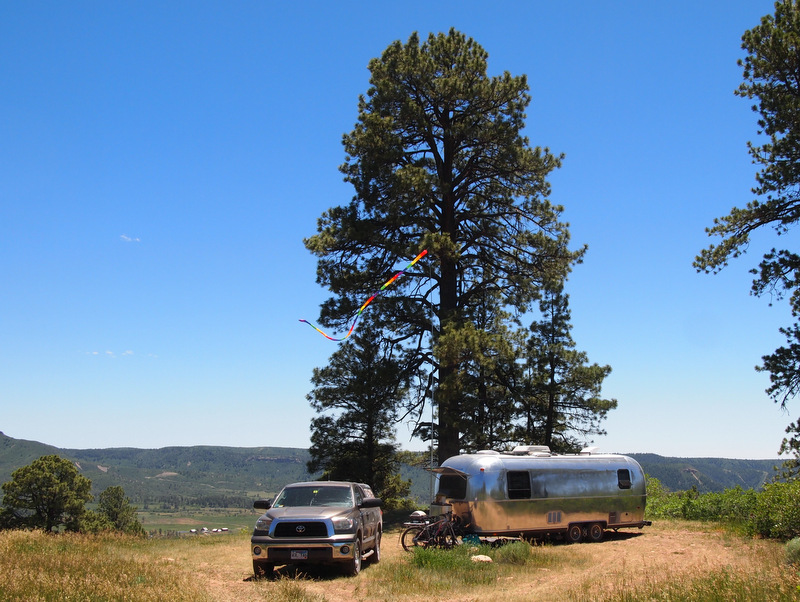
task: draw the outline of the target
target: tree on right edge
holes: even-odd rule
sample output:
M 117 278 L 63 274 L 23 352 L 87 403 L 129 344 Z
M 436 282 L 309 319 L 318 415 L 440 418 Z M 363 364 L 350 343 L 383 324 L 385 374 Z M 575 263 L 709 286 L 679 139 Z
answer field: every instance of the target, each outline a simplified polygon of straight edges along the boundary
M 714 225 L 706 230 L 709 236 L 718 236 L 722 241 L 703 250 L 693 263 L 699 272 L 716 273 L 727 265 L 728 261 L 746 253 L 751 233 L 766 226 L 772 227 L 778 236 L 787 234 L 800 218 L 800 7 L 796 0 L 776 1 L 774 15 L 763 16 L 759 25 L 745 32 L 742 38 L 742 47 L 749 54 L 738 63 L 743 69 L 744 80 L 735 94 L 755 101 L 752 109 L 760 114 L 758 134 L 767 137 L 762 144 L 747 143 L 754 164 L 760 166 L 752 192 L 756 198 L 742 208 L 734 207 L 728 215 L 714 220 Z M 788 400 L 800 393 L 800 326 L 796 320 L 800 315 L 800 255 L 792 249 L 773 249 L 764 255 L 757 269 L 751 270 L 755 276 L 750 292 L 757 296 L 767 294 L 778 299 L 788 295 L 795 324 L 780 330 L 786 338 L 786 345 L 763 357 L 763 365 L 755 369 L 769 373 L 771 384 L 766 393 L 785 410 Z M 787 428 L 779 453 L 793 453 L 794 458 L 784 463 L 786 477 L 800 476 L 800 419 Z

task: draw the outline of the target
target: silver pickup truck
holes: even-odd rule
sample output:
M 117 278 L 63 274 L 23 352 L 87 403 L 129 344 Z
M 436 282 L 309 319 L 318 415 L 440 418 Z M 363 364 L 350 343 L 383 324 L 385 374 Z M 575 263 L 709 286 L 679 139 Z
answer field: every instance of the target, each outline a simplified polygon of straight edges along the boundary
M 274 500 L 256 500 L 254 508 L 267 511 L 257 520 L 251 539 L 254 575 L 258 578 L 271 575 L 275 565 L 294 564 L 337 564 L 343 566 L 349 574 L 355 576 L 360 572 L 363 560 L 369 558 L 374 562 L 379 561 L 382 530 L 381 499 L 375 498 L 369 485 L 357 483 L 333 481 L 316 481 L 287 485 Z

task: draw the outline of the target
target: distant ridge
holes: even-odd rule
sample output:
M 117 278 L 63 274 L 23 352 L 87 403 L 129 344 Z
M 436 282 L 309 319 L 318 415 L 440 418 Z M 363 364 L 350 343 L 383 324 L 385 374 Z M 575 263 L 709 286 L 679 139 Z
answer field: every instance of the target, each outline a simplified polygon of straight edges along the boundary
M 665 457 L 655 454 L 641 453 L 628 454 L 639 462 L 646 474 L 656 478 L 671 491 L 688 490 L 695 486 L 699 492 L 720 491 L 738 486 L 744 489 L 760 489 L 776 475 L 775 469 L 783 463 L 781 459 L 769 460 L 750 460 L 715 458 L 685 458 Z
M 168 508 L 195 505 L 218 507 L 251 507 L 253 500 L 275 494 L 287 482 L 312 479 L 305 466 L 310 456 L 307 449 L 268 447 L 249 448 L 212 446 L 170 447 L 155 449 L 121 448 L 93 449 L 65 449 L 31 441 L 14 439 L 0 432 L 0 483 L 8 481 L 13 471 L 43 455 L 56 454 L 73 462 L 85 476 L 91 479 L 95 495 L 110 485 L 121 485 L 130 499 L 139 506 L 152 504 Z
M 173 509 L 190 506 L 251 508 L 253 499 L 273 496 L 285 483 L 314 479 L 315 475 L 309 474 L 305 465 L 310 458 L 308 449 L 276 447 L 235 447 L 213 446 L 166 447 L 158 449 L 121 448 L 91 449 L 63 449 L 42 443 L 12 438 L 0 432 L 0 484 L 10 480 L 13 471 L 32 462 L 43 455 L 56 454 L 73 462 L 85 476 L 91 479 L 95 495 L 110 485 L 121 485 L 130 499 L 142 509 L 155 508 Z M 747 460 L 712 458 L 675 458 L 645 453 L 627 454 L 639 462 L 647 474 L 657 479 L 671 491 L 687 490 L 696 487 L 699 492 L 719 491 L 737 486 L 758 489 L 771 479 L 782 460 Z M 412 494 L 423 506 L 430 502 L 430 474 L 420 468 L 402 465 L 402 477 L 412 481 Z

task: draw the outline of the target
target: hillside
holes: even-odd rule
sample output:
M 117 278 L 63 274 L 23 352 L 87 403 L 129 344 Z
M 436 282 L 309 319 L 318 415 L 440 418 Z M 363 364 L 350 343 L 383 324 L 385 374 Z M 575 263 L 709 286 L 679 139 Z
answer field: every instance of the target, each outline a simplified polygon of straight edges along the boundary
M 91 449 L 61 449 L 38 442 L 15 439 L 0 432 L 0 483 L 8 481 L 13 471 L 43 455 L 57 454 L 74 462 L 84 476 L 91 480 L 95 494 L 112 485 L 121 485 L 130 499 L 142 509 L 168 509 L 193 506 L 249 508 L 254 499 L 274 495 L 285 483 L 314 478 L 305 467 L 310 455 L 307 449 L 272 447 L 253 448 L 210 446 L 170 447 L 155 449 L 121 448 Z M 670 458 L 652 454 L 629 454 L 641 464 L 647 474 L 658 479 L 672 491 L 691 489 L 695 485 L 700 492 L 717 491 L 736 486 L 758 489 L 771 478 L 774 466 L 780 464 L 779 460 L 739 460 L 708 458 Z M 430 474 L 420 468 L 403 464 L 402 471 L 403 478 L 412 480 L 412 495 L 424 506 L 430 499 Z
M 699 492 L 720 491 L 738 486 L 744 489 L 759 489 L 775 475 L 775 467 L 782 464 L 782 460 L 750 460 L 715 458 L 683 458 L 665 457 L 654 454 L 641 454 L 633 453 L 628 455 L 638 461 L 648 475 L 656 478 L 671 491 L 688 490 L 695 486 Z
M 14 439 L 0 433 L 0 483 L 9 480 L 13 471 L 43 455 L 55 453 L 74 462 L 84 476 L 91 479 L 95 494 L 112 485 L 121 485 L 133 502 L 145 507 L 154 504 L 165 507 L 192 505 L 228 507 L 249 507 L 254 499 L 274 494 L 287 482 L 312 478 L 305 469 L 309 451 L 301 449 L 264 447 L 243 448 L 204 446 L 151 449 L 124 448 L 90 449 L 60 449 L 36 442 Z

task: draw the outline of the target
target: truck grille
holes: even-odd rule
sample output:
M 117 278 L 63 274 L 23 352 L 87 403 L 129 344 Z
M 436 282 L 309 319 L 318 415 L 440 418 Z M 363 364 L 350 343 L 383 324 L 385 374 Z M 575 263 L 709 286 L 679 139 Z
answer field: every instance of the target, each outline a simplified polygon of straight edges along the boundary
M 325 523 L 317 521 L 308 521 L 304 522 L 281 522 L 277 524 L 274 533 L 275 537 L 291 538 L 328 537 L 328 531 Z

